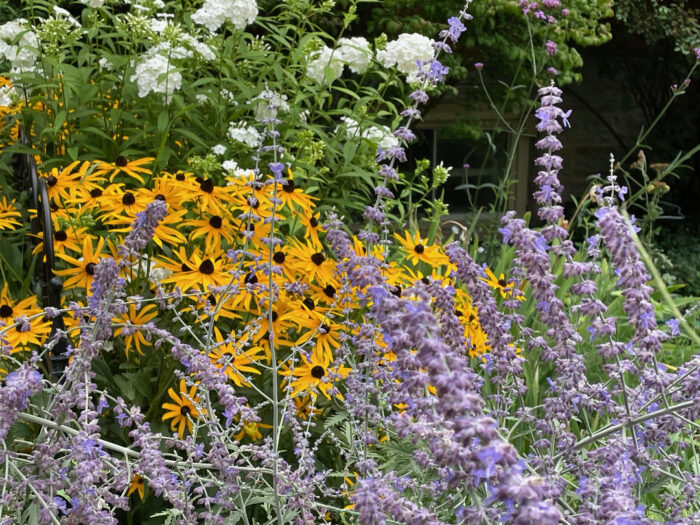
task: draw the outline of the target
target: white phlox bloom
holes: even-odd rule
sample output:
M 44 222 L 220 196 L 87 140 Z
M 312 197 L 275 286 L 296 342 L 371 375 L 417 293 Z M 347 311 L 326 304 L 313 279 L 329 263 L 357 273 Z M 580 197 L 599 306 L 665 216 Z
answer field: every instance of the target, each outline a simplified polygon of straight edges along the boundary
M 38 49 L 40 44 L 38 37 L 33 31 L 28 30 L 26 19 L 18 19 L 6 23 L 0 26 L 0 58 L 5 57 L 12 65 L 13 70 L 17 70 L 28 71 L 33 70 L 37 59 L 37 55 L 35 49 Z M 20 41 L 15 41 L 21 33 Z
M 151 92 L 165 94 L 167 104 L 171 97 L 174 92 L 180 89 L 182 81 L 182 76 L 179 72 L 175 70 L 175 66 L 169 61 L 167 57 L 160 54 L 154 54 L 151 56 L 147 56 L 136 65 L 135 74 L 130 77 L 130 81 L 136 81 L 139 92 L 139 97 L 145 97 Z
M 419 73 L 417 61 L 420 61 L 423 65 L 423 71 L 428 71 L 430 64 L 434 58 L 434 40 L 417 33 L 402 33 L 396 40 L 389 42 L 384 50 L 377 51 L 377 57 L 378 61 L 387 68 L 395 66 L 402 73 L 406 74 L 408 83 L 416 82 L 419 80 L 418 73 Z
M 227 149 L 225 145 L 221 144 L 217 144 L 212 148 L 212 152 L 216 155 L 224 155 Z
M 243 29 L 254 21 L 257 16 L 258 12 L 257 4 L 255 0 L 205 0 L 204 5 L 192 15 L 192 19 L 196 24 L 203 25 L 211 32 L 215 33 L 226 21 L 230 21 L 235 28 L 239 29 Z
M 307 76 L 321 85 L 325 79 L 324 70 L 326 66 L 331 68 L 333 75 L 333 81 L 342 75 L 344 65 L 337 53 L 334 54 L 331 49 L 324 45 L 321 49 L 312 54 L 307 64 Z
M 262 137 L 259 131 L 252 126 L 248 126 L 243 122 L 229 123 L 228 135 L 231 139 L 245 144 L 252 148 L 256 148 L 260 145 Z
M 347 139 L 359 138 L 364 138 L 377 145 L 383 149 L 387 149 L 399 145 L 399 141 L 391 132 L 388 127 L 371 125 L 362 130 L 358 122 L 349 117 L 340 117 L 345 127 L 345 131 Z
M 341 38 L 338 42 L 339 46 L 336 52 L 340 60 L 349 67 L 352 72 L 360 74 L 364 72 L 368 67 L 373 55 L 368 41 L 362 37 L 354 37 L 350 38 Z

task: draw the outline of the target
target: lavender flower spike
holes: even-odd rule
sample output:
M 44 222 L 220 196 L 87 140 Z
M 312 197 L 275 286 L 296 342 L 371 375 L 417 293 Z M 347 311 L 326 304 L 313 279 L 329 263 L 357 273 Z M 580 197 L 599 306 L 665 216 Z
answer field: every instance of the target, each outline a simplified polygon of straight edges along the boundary
M 167 206 L 165 202 L 159 200 L 155 200 L 149 204 L 144 211 L 137 214 L 131 230 L 118 250 L 120 255 L 126 259 L 133 256 L 137 256 L 146 246 L 154 234 L 155 230 L 159 223 L 167 214 Z

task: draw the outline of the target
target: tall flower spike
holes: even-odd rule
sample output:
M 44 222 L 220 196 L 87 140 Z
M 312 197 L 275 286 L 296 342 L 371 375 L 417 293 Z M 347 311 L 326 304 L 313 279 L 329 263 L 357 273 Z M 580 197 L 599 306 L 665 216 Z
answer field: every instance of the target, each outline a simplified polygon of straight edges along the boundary
M 539 206 L 538 215 L 547 225 L 542 232 L 549 243 L 555 239 L 563 239 L 567 237 L 567 231 L 557 224 L 563 217 L 562 199 L 560 194 L 562 187 L 557 175 L 562 167 L 562 158 L 554 153 L 562 148 L 562 144 L 557 137 L 569 123 L 567 119 L 572 111 L 565 112 L 556 105 L 562 102 L 561 89 L 557 88 L 552 81 L 549 85 L 538 90 L 541 100 L 541 106 L 534 114 L 539 121 L 536 127 L 539 131 L 547 134 L 535 144 L 536 148 L 544 152 L 540 157 L 535 160 L 535 164 L 542 168 L 535 180 L 540 189 L 533 194 Z

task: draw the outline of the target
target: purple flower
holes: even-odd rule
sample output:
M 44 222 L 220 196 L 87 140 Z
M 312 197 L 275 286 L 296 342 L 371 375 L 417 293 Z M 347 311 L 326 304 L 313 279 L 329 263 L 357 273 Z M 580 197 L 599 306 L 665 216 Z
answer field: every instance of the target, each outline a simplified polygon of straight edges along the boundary
M 484 65 L 484 64 L 480 62 L 476 62 L 475 64 L 474 62 L 474 66 L 477 71 L 481 71 L 483 69 Z
M 546 53 L 551 56 L 552 55 L 556 54 L 558 50 L 558 46 L 555 42 L 551 40 L 547 40 L 546 43 Z
M 670 332 L 670 335 L 675 337 L 676 336 L 680 335 L 679 326 L 679 320 L 675 319 L 670 319 L 670 320 L 666 322 L 666 324 L 669 328 Z

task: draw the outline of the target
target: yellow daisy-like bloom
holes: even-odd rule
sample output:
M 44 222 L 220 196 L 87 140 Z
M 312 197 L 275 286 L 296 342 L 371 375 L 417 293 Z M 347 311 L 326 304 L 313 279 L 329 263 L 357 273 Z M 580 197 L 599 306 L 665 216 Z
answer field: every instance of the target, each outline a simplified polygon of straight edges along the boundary
M 304 243 L 293 238 L 290 242 L 289 254 L 294 257 L 292 264 L 295 269 L 309 282 L 316 280 L 319 285 L 324 286 L 331 284 L 335 285 L 334 274 L 336 265 L 334 261 L 327 259 L 323 252 L 322 248 L 316 246 L 308 240 Z
M 135 304 L 130 304 L 127 312 L 114 320 L 118 323 L 139 326 L 145 324 L 157 316 L 157 309 L 156 305 L 151 303 L 144 306 L 137 311 Z M 140 345 L 151 346 L 151 344 L 140 330 L 137 330 L 132 334 L 133 329 L 126 329 L 129 335 L 125 335 L 125 352 L 128 359 L 132 345 L 135 345 L 137 351 L 140 355 L 144 355 Z M 115 330 L 115 336 L 121 335 L 124 332 L 126 327 L 121 327 Z
M 296 413 L 297 417 L 301 419 L 306 419 L 312 417 L 321 413 L 321 410 L 317 408 L 313 408 L 313 398 L 309 395 L 304 395 L 292 398 L 295 405 Z
M 51 322 L 40 316 L 29 319 L 43 311 L 38 307 L 36 296 L 32 296 L 17 302 L 13 301 L 9 293 L 8 285 L 6 282 L 0 293 L 0 322 L 5 324 L 0 326 L 0 339 L 6 339 L 11 348 L 11 354 L 23 350 L 29 345 L 41 345 L 51 332 Z M 15 323 L 15 319 L 23 316 L 28 319 L 27 323 L 21 323 L 16 326 L 9 327 Z
M 16 219 L 21 218 L 21 214 L 18 209 L 14 205 L 14 200 L 8 202 L 7 197 L 4 195 L 0 201 L 0 230 L 13 230 L 22 226 L 21 222 Z
M 242 372 L 254 373 L 260 375 L 260 371 L 251 365 L 258 361 L 265 359 L 264 350 L 260 347 L 254 347 L 242 352 L 236 343 L 232 342 L 225 342 L 219 328 L 214 328 L 217 345 L 208 355 L 212 363 L 219 368 L 223 368 L 225 373 L 238 387 L 247 386 L 251 384 L 243 377 Z
M 89 235 L 87 227 L 75 228 L 69 226 L 64 229 L 56 229 L 53 233 L 53 245 L 55 254 L 64 253 L 68 250 L 78 253 L 81 253 L 83 240 L 87 238 L 93 239 L 93 236 Z M 36 236 L 42 241 L 37 244 L 32 253 L 37 254 L 43 251 L 43 232 L 39 232 Z
M 302 364 L 293 368 L 292 370 L 281 370 L 280 373 L 288 376 L 292 390 L 291 397 L 307 393 L 316 399 L 317 391 L 321 392 L 330 400 L 330 392 L 334 387 L 334 382 L 347 376 L 351 369 L 342 365 L 331 367 L 331 361 L 317 352 L 312 352 L 310 360 L 302 355 Z M 344 400 L 342 394 L 338 392 L 336 395 L 340 400 Z
M 488 266 L 485 270 L 486 278 L 482 277 L 481 279 L 494 289 L 499 291 L 502 298 L 505 298 L 513 295 L 514 287 L 514 282 L 512 281 L 508 282 L 505 278 L 504 274 L 500 272 L 499 277 L 496 277 L 492 270 Z M 517 299 L 524 300 L 524 296 L 519 295 Z
M 226 241 L 229 245 L 233 243 L 234 239 L 233 233 L 234 229 L 233 225 L 224 214 L 224 216 L 214 214 L 206 218 L 189 220 L 182 223 L 183 226 L 187 226 L 194 227 L 189 236 L 190 240 L 194 240 L 204 236 L 206 246 L 222 246 L 222 242 Z
M 96 247 L 93 248 L 92 238 L 86 237 L 83 242 L 82 257 L 80 260 L 63 253 L 56 253 L 57 257 L 69 263 L 73 267 L 62 270 L 57 270 L 53 273 L 60 276 L 70 276 L 63 284 L 64 289 L 80 287 L 86 290 L 86 294 L 90 292 L 90 286 L 92 282 L 96 265 L 100 262 L 105 242 L 104 238 L 99 239 Z
M 204 257 L 198 249 L 188 258 L 185 247 L 181 247 L 173 254 L 178 256 L 174 259 L 165 258 L 158 260 L 160 265 L 174 273 L 161 281 L 163 284 L 172 283 L 184 291 L 195 289 L 207 291 L 210 286 L 222 286 L 228 283 L 231 278 L 224 269 L 226 262 L 220 251 L 207 253 L 208 257 Z
M 313 315 L 304 320 L 300 320 L 300 325 L 308 329 L 297 341 L 296 344 L 300 345 L 312 338 L 316 341 L 316 353 L 329 363 L 332 359 L 334 349 L 341 347 L 338 338 L 342 325 L 335 323 L 331 319 L 313 311 Z
M 176 211 L 171 211 L 159 222 L 154 231 L 152 239 L 155 244 L 162 248 L 164 243 L 172 246 L 178 246 L 188 241 L 187 238 L 172 226 L 178 227 L 182 225 L 183 217 L 188 211 L 183 209 Z M 110 231 L 124 233 L 128 232 L 132 229 L 133 218 L 120 216 L 104 222 L 107 226 L 123 226 L 120 228 L 116 228 Z
M 195 185 L 190 190 L 187 200 L 191 202 L 195 202 L 199 207 L 199 211 L 220 215 L 224 215 L 228 206 L 235 201 L 234 189 L 226 186 L 218 186 L 210 179 L 204 179 L 198 178 Z
M 156 200 L 160 200 L 166 203 L 169 211 L 174 211 L 184 209 L 184 203 L 187 199 L 187 193 L 179 182 L 173 176 L 167 175 L 161 175 L 153 180 L 153 185 L 151 189 L 145 188 L 138 189 L 143 194 L 148 202 Z
M 133 474 L 131 482 L 129 488 L 127 492 L 127 497 L 133 493 L 137 491 L 139 496 L 142 501 L 144 500 L 144 496 L 145 482 L 144 478 L 138 474 Z
M 162 408 L 168 411 L 162 417 L 162 422 L 172 418 L 171 425 L 171 430 L 174 431 L 177 429 L 179 436 L 182 440 L 186 427 L 190 434 L 193 432 L 193 420 L 199 418 L 200 412 L 196 407 L 200 402 L 199 398 L 195 396 L 196 392 L 196 386 L 191 386 L 188 391 L 185 379 L 181 379 L 179 386 L 179 396 L 172 387 L 167 391 L 174 403 L 163 403 Z
M 122 191 L 123 184 L 114 184 L 107 187 L 103 192 L 100 202 L 100 219 L 105 220 L 114 219 L 118 220 L 124 217 L 135 218 L 136 214 L 145 210 L 149 202 L 144 194 L 134 191 Z
M 272 425 L 262 423 L 258 422 L 252 422 L 244 420 L 244 422 L 242 430 L 234 436 L 235 440 L 240 442 L 246 436 L 253 441 L 256 441 L 262 439 L 262 435 L 259 429 L 262 428 L 272 428 Z
M 306 234 L 305 238 L 311 239 L 312 243 L 319 246 L 321 245 L 319 234 L 323 232 L 322 226 L 320 220 L 320 212 L 314 214 L 308 213 L 302 213 L 297 216 L 300 223 L 304 226 Z
M 288 170 L 289 178 L 284 181 L 284 183 L 280 183 L 277 188 L 277 197 L 282 201 L 282 205 L 288 207 L 293 213 L 295 209 L 295 205 L 300 207 L 304 212 L 310 215 L 313 201 L 318 199 L 307 194 L 301 189 L 296 186 L 293 177 L 291 170 Z
M 403 237 L 398 234 L 394 234 L 396 238 L 402 246 L 407 251 L 407 257 L 415 266 L 421 261 L 434 266 L 444 265 L 449 263 L 448 257 L 440 252 L 439 247 L 427 244 L 427 239 L 422 239 L 417 231 L 412 237 L 407 230 Z
M 145 167 L 151 163 L 154 159 L 153 157 L 147 157 L 130 161 L 125 157 L 121 155 L 116 157 L 113 163 L 99 162 L 95 175 L 107 175 L 111 183 L 118 174 L 126 175 L 137 180 L 142 184 L 146 183 L 145 182 L 143 175 L 151 175 L 152 170 Z

